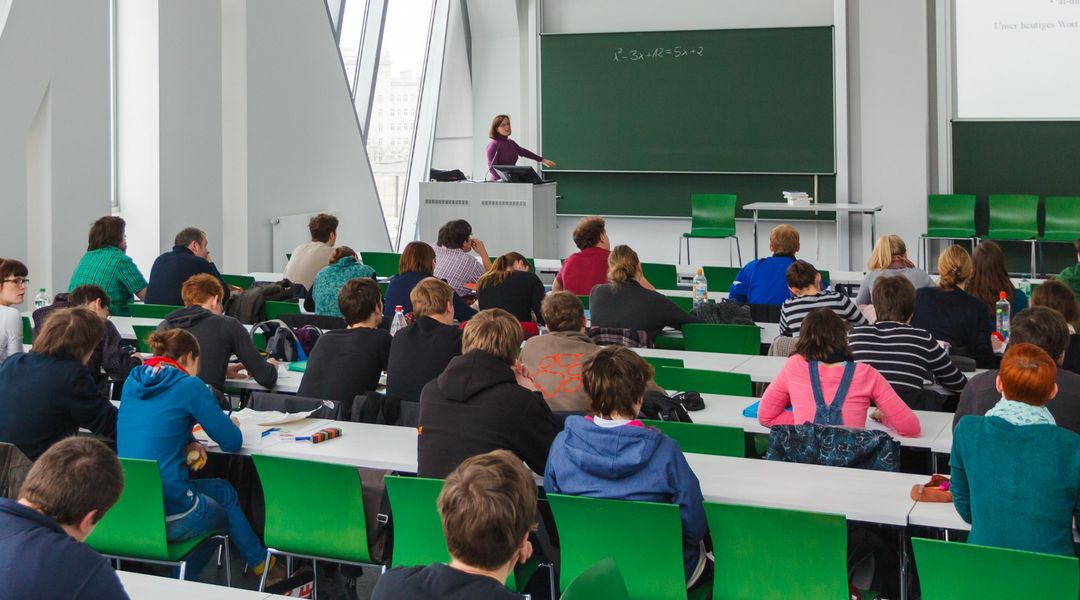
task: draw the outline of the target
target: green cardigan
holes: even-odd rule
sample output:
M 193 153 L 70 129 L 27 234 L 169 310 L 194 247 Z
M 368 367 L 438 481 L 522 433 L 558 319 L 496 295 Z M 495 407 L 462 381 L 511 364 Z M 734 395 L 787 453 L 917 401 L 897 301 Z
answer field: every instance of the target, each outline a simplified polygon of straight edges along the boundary
M 1034 425 L 1016 426 L 1000 418 L 968 415 L 963 417 L 955 429 L 950 464 L 952 472 L 951 488 L 955 506 L 961 517 L 973 526 L 968 543 L 1043 553 L 1074 556 L 1072 523 L 1075 515 L 1080 514 L 1080 435 L 1054 425 Z

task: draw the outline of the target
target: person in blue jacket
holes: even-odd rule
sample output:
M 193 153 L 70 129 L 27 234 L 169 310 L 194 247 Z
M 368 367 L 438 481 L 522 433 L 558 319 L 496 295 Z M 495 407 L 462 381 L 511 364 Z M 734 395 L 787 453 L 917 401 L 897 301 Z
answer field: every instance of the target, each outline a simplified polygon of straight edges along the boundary
M 402 306 L 404 315 L 408 315 L 412 310 L 410 295 L 411 291 L 420 281 L 433 276 L 436 259 L 435 253 L 431 246 L 421 241 L 415 241 L 405 245 L 399 261 L 399 273 L 390 280 L 384 297 L 382 327 L 389 329 L 392 323 L 396 306 Z M 462 298 L 455 292 L 453 297 L 454 319 L 459 322 L 468 320 L 478 312 L 466 304 Z
M 557 435 L 550 449 L 544 477 L 544 490 L 549 493 L 655 502 L 672 502 L 679 505 L 683 531 L 684 563 L 688 589 L 709 578 L 703 577 L 708 565 L 703 543 L 708 530 L 700 484 L 676 442 L 654 428 L 646 427 L 637 418 L 643 402 L 646 385 L 652 378 L 652 368 L 637 354 L 624 346 L 607 346 L 586 360 L 582 368 L 582 383 L 591 405 L 591 416 L 571 416 L 566 419 L 564 430 Z
M 206 464 L 206 449 L 193 438 L 192 431 L 196 423 L 226 452 L 235 452 L 242 446 L 242 435 L 236 421 L 225 415 L 213 394 L 204 382 L 197 378 L 200 351 L 196 338 L 184 329 L 170 329 L 154 333 L 148 340 L 155 356 L 131 371 L 123 389 L 117 427 L 118 456 L 157 461 L 161 475 L 168 542 L 176 542 L 194 538 L 207 531 L 225 530 L 246 562 L 261 576 L 267 549 L 255 534 L 238 504 L 236 491 L 229 482 L 219 479 L 189 479 L 189 470 L 199 470 Z M 196 577 L 209 555 L 203 555 L 188 561 Z
M 729 290 L 729 298 L 734 301 L 758 305 L 781 305 L 792 296 L 787 286 L 786 275 L 787 268 L 796 260 L 795 254 L 800 250 L 800 237 L 798 231 L 789 225 L 782 224 L 775 227 L 770 233 L 769 241 L 771 256 L 749 262 L 739 271 Z M 828 288 L 829 282 L 823 275 L 821 290 Z

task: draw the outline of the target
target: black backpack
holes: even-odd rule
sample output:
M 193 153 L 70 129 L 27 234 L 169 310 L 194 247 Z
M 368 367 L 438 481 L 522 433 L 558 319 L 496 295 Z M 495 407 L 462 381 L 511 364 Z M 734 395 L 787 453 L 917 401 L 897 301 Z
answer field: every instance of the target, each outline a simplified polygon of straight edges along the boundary
M 663 421 L 672 421 L 689 423 L 693 422 L 689 415 L 686 407 L 679 399 L 670 397 L 658 391 L 648 390 L 645 394 L 641 410 L 641 415 L 644 419 Z
M 751 306 L 724 299 L 718 302 L 710 302 L 702 304 L 692 310 L 692 314 L 702 319 L 704 323 L 755 325 L 754 320 L 751 314 Z
M 300 360 L 306 360 L 307 356 L 295 332 L 280 320 L 264 321 L 252 326 L 251 333 L 254 341 L 255 334 L 262 333 L 266 340 L 266 352 L 268 357 L 287 362 L 294 362 Z

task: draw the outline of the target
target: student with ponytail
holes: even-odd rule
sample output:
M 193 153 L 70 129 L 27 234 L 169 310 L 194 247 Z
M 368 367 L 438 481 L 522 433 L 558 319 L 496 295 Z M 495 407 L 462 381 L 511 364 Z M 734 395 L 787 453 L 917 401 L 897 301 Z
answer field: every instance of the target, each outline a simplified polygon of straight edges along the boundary
M 186 330 L 176 328 L 155 332 L 148 340 L 154 355 L 142 365 L 133 369 L 124 385 L 117 426 L 117 447 L 119 457 L 157 461 L 161 475 L 167 538 L 172 543 L 194 538 L 207 531 L 227 530 L 231 541 L 248 564 L 261 575 L 267 549 L 252 530 L 238 503 L 236 491 L 229 482 L 219 479 L 189 479 L 189 472 L 203 468 L 207 459 L 206 449 L 193 438 L 192 429 L 197 423 L 225 452 L 235 452 L 242 446 L 242 436 L 236 421 L 225 415 L 207 384 L 197 377 L 200 364 L 200 349 L 196 338 Z M 190 560 L 194 580 L 208 559 L 210 547 Z
M 950 346 L 950 353 L 974 358 L 979 368 L 994 368 L 994 346 L 999 343 L 994 335 L 994 318 L 984 303 L 964 290 L 973 273 L 972 260 L 966 249 L 958 245 L 952 245 L 943 252 L 938 263 L 940 275 L 938 286 L 927 287 L 917 290 L 912 326 L 926 330 L 937 340 L 947 342 Z
M 935 284 L 930 276 L 923 270 L 917 267 L 908 259 L 906 245 L 903 239 L 897 235 L 886 235 L 879 238 L 873 250 L 867 266 L 868 271 L 861 284 L 856 299 L 856 303 L 861 308 L 872 303 L 871 293 L 876 280 L 881 277 L 902 276 L 908 279 L 917 290 Z
M 534 321 L 542 325 L 541 304 L 546 294 L 545 288 L 539 277 L 530 271 L 530 265 L 524 256 L 516 252 L 509 252 L 497 258 L 488 271 L 477 281 L 477 295 L 480 309 L 500 308 L 508 312 L 520 321 L 525 322 Z

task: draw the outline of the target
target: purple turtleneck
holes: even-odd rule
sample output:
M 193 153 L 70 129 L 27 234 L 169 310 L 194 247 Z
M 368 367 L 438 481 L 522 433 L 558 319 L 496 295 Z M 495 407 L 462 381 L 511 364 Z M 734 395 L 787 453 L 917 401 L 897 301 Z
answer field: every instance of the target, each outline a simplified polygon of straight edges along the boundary
M 501 179 L 491 165 L 515 165 L 521 156 L 538 161 L 544 160 L 541 156 L 521 147 L 510 138 L 496 134 L 495 138 L 490 141 L 486 149 L 486 155 L 488 162 L 490 180 L 496 181 Z

